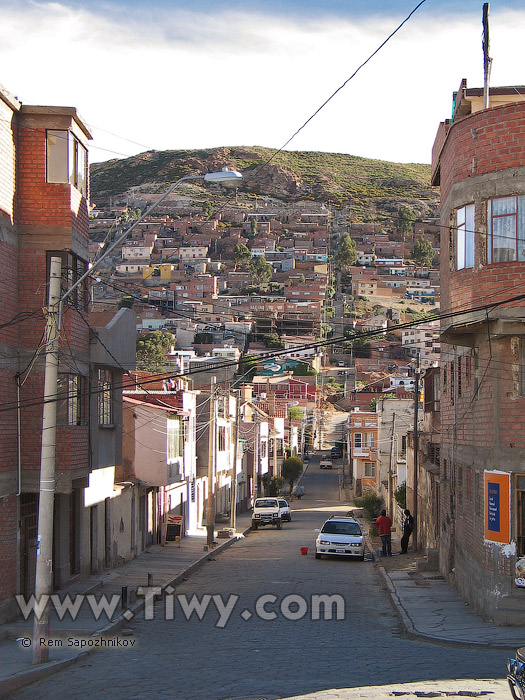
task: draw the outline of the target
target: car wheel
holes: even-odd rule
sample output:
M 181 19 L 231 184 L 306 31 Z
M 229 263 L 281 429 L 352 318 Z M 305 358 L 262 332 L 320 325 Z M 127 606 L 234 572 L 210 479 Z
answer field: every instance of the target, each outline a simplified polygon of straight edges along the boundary
M 282 528 L 282 524 L 281 520 L 278 520 L 276 524 L 278 530 L 281 530 Z
M 365 558 L 364 555 L 362 555 L 358 557 L 359 562 L 360 561 L 364 561 Z
M 252 525 L 251 527 L 253 531 L 257 530 L 258 526 L 258 524 L 253 522 L 252 521 Z
M 315 554 L 315 558 L 317 559 L 321 559 L 321 554 L 316 552 Z

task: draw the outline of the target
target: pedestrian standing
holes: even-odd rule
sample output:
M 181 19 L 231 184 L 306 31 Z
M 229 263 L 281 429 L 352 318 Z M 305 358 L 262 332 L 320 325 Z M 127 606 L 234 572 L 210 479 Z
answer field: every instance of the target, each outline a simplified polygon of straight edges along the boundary
M 401 540 L 401 552 L 405 555 L 408 551 L 408 546 L 410 537 L 413 531 L 414 521 L 409 509 L 404 509 L 403 534 Z
M 392 521 L 390 517 L 386 515 L 386 510 L 382 508 L 380 516 L 376 519 L 376 524 L 378 528 L 378 532 L 381 538 L 382 544 L 382 550 L 383 556 L 392 556 L 391 545 L 391 533 Z

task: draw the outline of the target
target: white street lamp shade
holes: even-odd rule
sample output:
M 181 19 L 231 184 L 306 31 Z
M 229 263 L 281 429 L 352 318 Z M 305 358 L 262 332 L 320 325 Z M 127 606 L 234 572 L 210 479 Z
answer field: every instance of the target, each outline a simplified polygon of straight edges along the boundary
M 218 172 L 207 173 L 204 177 L 204 181 L 213 183 L 236 187 L 242 182 L 243 176 L 240 172 L 236 171 L 227 170 L 223 170 Z

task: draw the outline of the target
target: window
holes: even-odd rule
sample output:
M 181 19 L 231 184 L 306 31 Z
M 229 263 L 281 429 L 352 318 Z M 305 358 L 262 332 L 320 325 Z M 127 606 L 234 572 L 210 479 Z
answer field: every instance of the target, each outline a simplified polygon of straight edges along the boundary
M 364 465 L 364 476 L 367 477 L 375 477 L 375 463 L 373 462 L 365 462 Z
M 525 475 L 516 475 L 517 483 L 517 537 L 518 549 L 517 556 L 525 556 Z
M 57 425 L 69 425 L 67 426 L 81 425 L 83 420 L 82 409 L 82 390 L 83 378 L 79 375 L 63 373 L 59 373 L 57 381 Z
M 112 376 L 110 370 L 103 370 L 99 369 L 97 372 L 97 395 L 98 417 L 98 424 L 108 426 L 113 424 L 112 395 Z
M 183 451 L 183 439 L 182 420 L 177 416 L 169 415 L 167 421 L 167 462 L 171 463 L 178 458 L 182 457 Z
M 469 204 L 457 210 L 456 215 L 456 264 L 457 270 L 473 267 L 474 263 L 475 209 L 474 204 Z
M 355 433 L 354 436 L 354 447 L 357 448 L 361 448 L 362 446 L 362 434 L 360 433 Z
M 512 196 L 492 199 L 487 202 L 488 245 L 488 264 L 493 263 L 525 260 L 525 196 Z
M 226 427 L 224 426 L 219 426 L 218 429 L 218 451 L 225 451 L 226 449 Z
M 525 340 L 520 338 L 519 357 L 520 370 L 519 373 L 519 395 L 523 397 L 525 394 Z
M 76 255 L 72 253 L 61 251 L 47 251 L 47 260 L 48 280 L 49 278 L 50 261 L 51 257 L 57 257 L 61 259 L 61 294 L 65 293 L 87 272 L 87 263 Z M 67 298 L 66 302 L 79 310 L 86 310 L 88 300 L 87 287 L 87 280 L 77 287 Z
M 74 186 L 85 196 L 87 195 L 87 150 L 72 133 L 66 130 L 48 130 L 46 136 L 46 162 L 47 168 L 46 179 L 47 183 L 68 183 Z

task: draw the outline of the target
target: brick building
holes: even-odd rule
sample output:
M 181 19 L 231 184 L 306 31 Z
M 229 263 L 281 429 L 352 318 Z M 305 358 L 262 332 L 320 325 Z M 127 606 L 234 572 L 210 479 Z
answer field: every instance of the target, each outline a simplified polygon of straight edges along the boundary
M 0 400 L 4 410 L 0 430 L 0 558 L 3 572 L 0 585 L 0 616 L 12 614 L 14 592 L 31 592 L 34 578 L 42 418 L 43 372 L 42 338 L 44 326 L 42 308 L 46 303 L 47 277 L 51 255 L 61 258 L 64 284 L 70 286 L 88 267 L 87 142 L 91 134 L 74 108 L 24 106 L 0 88 L 0 274 L 4 289 L 0 314 L 0 341 L 3 357 L 0 369 Z M 56 532 L 62 529 L 69 534 L 55 546 L 53 567 L 55 586 L 79 573 L 78 532 L 81 487 L 85 484 L 89 469 L 89 444 L 86 389 L 89 366 L 89 327 L 86 322 L 87 290 L 79 287 L 65 310 L 62 336 L 68 340 L 59 365 L 59 400 L 57 406 L 56 474 L 57 490 L 55 513 Z M 20 522 L 20 544 L 17 548 L 17 522 Z
M 40 483 L 45 348 L 44 333 L 50 258 L 61 258 L 63 291 L 69 289 L 88 268 L 88 152 L 89 130 L 74 108 L 21 105 L 14 97 L 0 87 L 0 276 L 3 293 L 0 308 L 0 515 L 0 622 L 16 616 L 15 594 L 31 595 L 34 588 Z M 88 287 L 81 284 L 64 302 L 59 347 L 55 472 L 53 563 L 53 587 L 58 590 L 74 579 L 109 565 L 107 553 L 113 542 L 110 498 L 114 498 L 114 467 L 121 459 L 122 428 L 120 394 L 113 387 L 122 385 L 122 364 L 131 367 L 134 360 L 135 317 L 128 308 L 96 319 L 88 314 Z M 131 354 L 122 348 L 131 341 Z
M 441 186 L 441 209 L 442 311 L 456 314 L 441 321 L 441 437 L 439 487 L 439 521 L 437 525 L 442 573 L 453 581 L 466 600 L 482 615 L 504 625 L 520 620 L 525 612 L 525 591 L 516 580 L 516 564 L 525 557 L 525 469 L 522 458 L 525 447 L 525 298 L 521 295 L 525 263 L 525 111 L 524 87 L 492 88 L 490 108 L 483 109 L 483 89 L 468 89 L 464 79 L 456 96 L 453 118 L 440 124 L 433 149 L 432 184 Z

